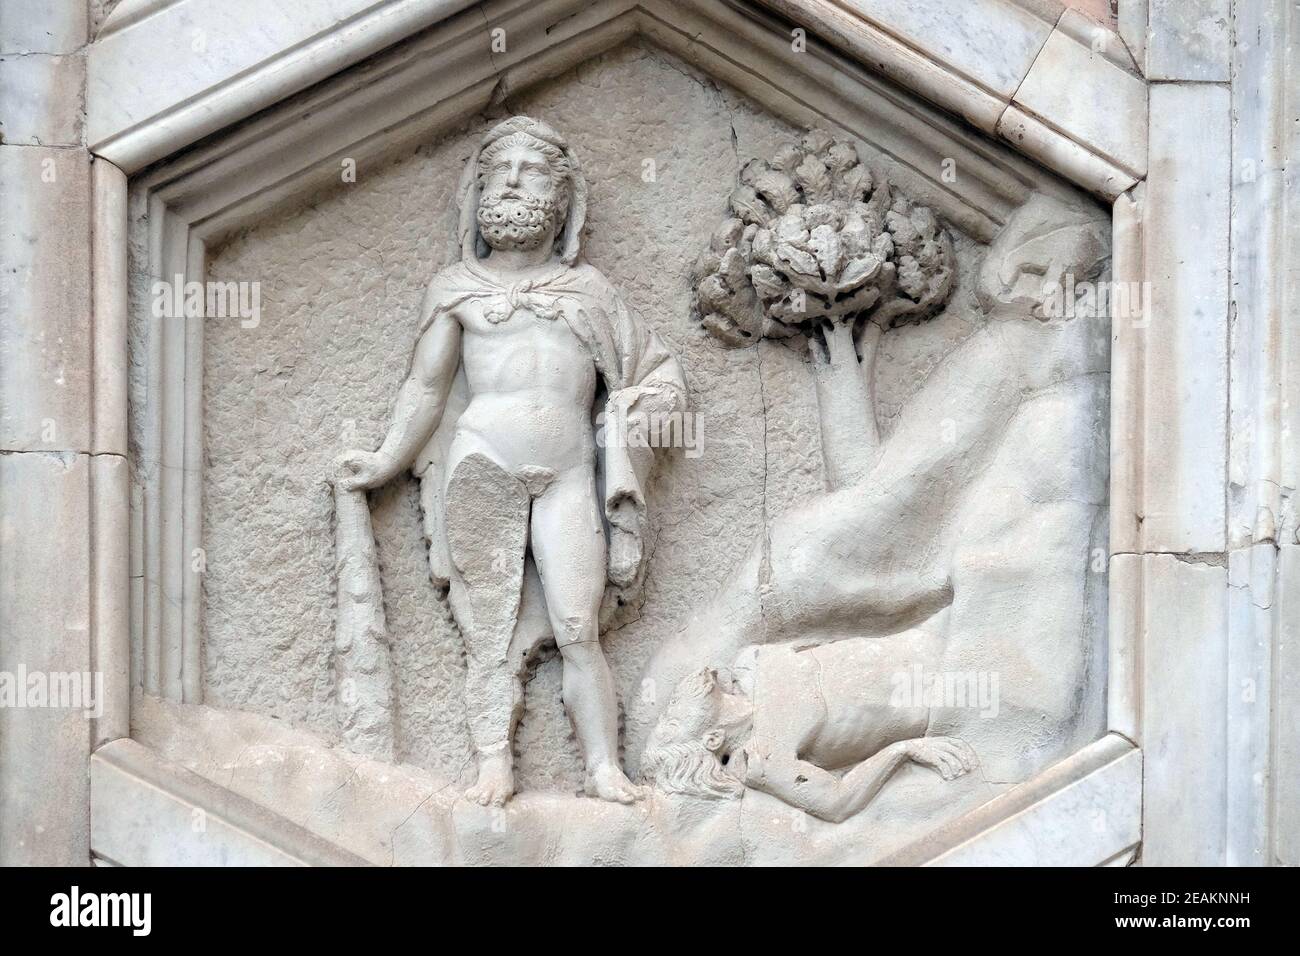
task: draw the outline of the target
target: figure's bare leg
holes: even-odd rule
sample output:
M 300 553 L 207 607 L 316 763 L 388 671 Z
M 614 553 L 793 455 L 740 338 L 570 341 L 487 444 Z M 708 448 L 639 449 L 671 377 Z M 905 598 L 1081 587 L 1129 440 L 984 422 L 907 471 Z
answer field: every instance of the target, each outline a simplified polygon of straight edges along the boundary
M 524 703 L 519 660 L 510 650 L 519 608 L 528 529 L 529 497 L 523 484 L 483 454 L 471 453 L 454 467 L 446 489 L 448 546 L 455 573 L 452 579 L 452 607 L 466 644 L 467 658 L 465 701 L 471 738 L 478 763 L 477 783 L 467 791 L 467 797 L 483 805 L 503 805 L 514 792 L 512 737 Z
M 606 543 L 597 503 L 593 475 L 587 468 L 574 468 L 558 477 L 532 505 L 532 552 L 541 580 L 556 640 L 563 659 L 563 699 L 572 720 L 586 766 L 586 793 L 607 800 L 630 803 L 643 793 L 625 777 L 618 760 L 618 707 L 613 678 L 599 644 L 598 615 L 606 578 Z

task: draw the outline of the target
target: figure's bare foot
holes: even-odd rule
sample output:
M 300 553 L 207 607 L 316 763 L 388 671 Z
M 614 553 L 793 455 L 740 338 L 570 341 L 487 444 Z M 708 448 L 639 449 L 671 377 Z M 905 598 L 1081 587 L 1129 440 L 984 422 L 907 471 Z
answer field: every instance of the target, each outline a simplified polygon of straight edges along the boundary
M 467 790 L 465 795 L 467 799 L 483 806 L 502 807 L 514 793 L 513 771 L 512 767 L 513 755 L 508 749 L 504 754 L 480 755 L 478 759 L 478 775 L 477 782 Z
M 587 775 L 584 788 L 587 795 L 609 801 L 629 804 L 644 796 L 644 789 L 631 783 L 616 763 L 604 763 L 589 771 Z

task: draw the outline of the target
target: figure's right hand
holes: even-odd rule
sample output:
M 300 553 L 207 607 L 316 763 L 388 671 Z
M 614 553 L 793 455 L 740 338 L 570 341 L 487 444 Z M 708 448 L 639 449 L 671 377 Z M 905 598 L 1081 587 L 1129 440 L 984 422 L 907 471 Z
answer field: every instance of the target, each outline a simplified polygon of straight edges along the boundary
M 395 463 L 387 456 L 379 452 L 371 452 L 360 450 L 353 450 L 343 454 L 337 461 L 337 484 L 345 490 L 366 490 L 380 486 L 395 476 L 398 469 Z

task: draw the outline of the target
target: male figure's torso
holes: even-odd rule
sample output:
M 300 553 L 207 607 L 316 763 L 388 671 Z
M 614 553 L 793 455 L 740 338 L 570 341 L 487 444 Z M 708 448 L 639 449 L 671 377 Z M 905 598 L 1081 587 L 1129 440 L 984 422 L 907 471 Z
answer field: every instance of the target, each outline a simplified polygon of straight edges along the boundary
M 792 705 L 770 713 L 755 709 L 754 735 L 788 741 L 802 758 L 827 769 L 835 769 L 863 762 L 891 742 L 925 735 L 929 712 L 923 701 L 897 699 L 900 680 L 910 681 L 917 667 L 924 674 L 936 671 L 943 643 L 936 629 L 918 628 L 879 638 L 849 638 L 813 646 L 788 643 L 756 647 L 746 680 L 750 694 L 772 699 L 773 687 L 780 687 Z
M 493 321 L 489 318 L 490 306 L 499 306 L 501 297 L 475 297 L 463 302 L 452 311 L 461 328 L 461 356 L 470 402 L 457 421 L 456 433 L 458 444 L 485 444 L 492 458 L 511 473 L 526 468 L 542 468 L 558 473 L 579 465 L 590 470 L 595 463 L 591 415 L 598 375 L 592 358 L 562 313 L 548 319 L 525 307 L 516 308 L 505 320 Z M 559 299 L 557 309 L 577 308 L 573 302 Z

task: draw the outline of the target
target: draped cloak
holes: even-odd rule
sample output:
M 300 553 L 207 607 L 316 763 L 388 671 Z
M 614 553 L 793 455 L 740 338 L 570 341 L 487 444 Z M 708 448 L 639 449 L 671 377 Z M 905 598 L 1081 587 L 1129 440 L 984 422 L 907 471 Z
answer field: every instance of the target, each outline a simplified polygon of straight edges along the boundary
M 651 329 L 634 317 L 607 279 L 597 269 L 581 261 L 571 265 L 559 261 L 539 276 L 508 285 L 492 274 L 475 258 L 467 258 L 442 270 L 430 283 L 418 335 L 423 335 L 438 316 L 470 300 L 480 300 L 488 321 L 506 321 L 517 308 L 527 309 L 543 320 L 564 321 L 589 354 L 599 374 L 601 385 L 593 408 L 598 493 L 602 496 L 608 546 L 606 607 L 617 597 L 622 604 L 640 587 L 644 573 L 646 518 L 645 486 L 653 460 L 653 450 L 636 437 L 638 424 L 663 420 L 685 409 L 686 387 L 680 363 Z M 445 534 L 445 479 L 446 457 L 459 419 L 470 399 L 462 363 L 456 374 L 440 424 L 413 463 L 413 472 L 422 479 L 421 497 L 434 582 L 445 587 L 454 576 Z M 525 576 L 519 619 L 539 622 L 533 630 L 549 630 L 536 571 L 530 557 Z M 634 437 L 623 441 L 618 423 L 627 421 Z

